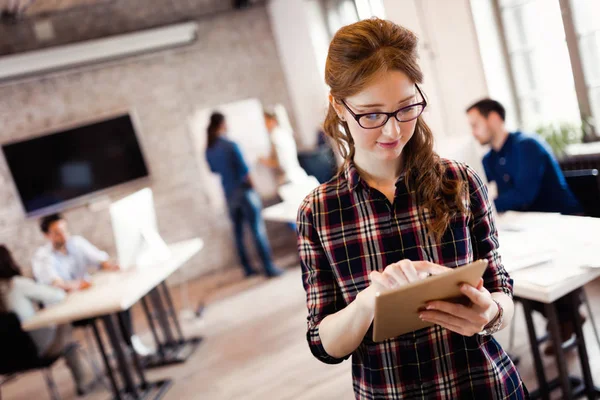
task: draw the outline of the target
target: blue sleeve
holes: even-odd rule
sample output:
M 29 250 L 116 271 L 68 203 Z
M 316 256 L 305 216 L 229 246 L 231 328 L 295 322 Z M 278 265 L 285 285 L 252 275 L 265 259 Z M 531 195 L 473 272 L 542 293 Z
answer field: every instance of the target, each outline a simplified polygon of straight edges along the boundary
M 240 177 L 245 177 L 249 172 L 249 168 L 246 162 L 243 157 L 240 147 L 235 143 L 233 143 L 232 148 L 232 152 L 234 164 L 238 173 Z
M 482 162 L 486 176 L 488 182 L 492 182 L 496 180 L 496 177 L 492 175 L 492 170 L 490 166 L 490 159 L 489 154 L 483 158 Z
M 542 180 L 545 170 L 545 150 L 534 140 L 527 140 L 519 143 L 518 156 L 518 169 L 513 175 L 514 184 L 512 188 L 501 193 L 496 200 L 496 207 L 499 212 L 510 210 L 526 210 L 529 206 L 536 198 L 540 189 Z
M 207 154 L 207 162 L 211 171 L 211 172 L 215 173 L 217 172 L 214 167 L 213 163 L 211 161 L 211 156 L 210 158 Z

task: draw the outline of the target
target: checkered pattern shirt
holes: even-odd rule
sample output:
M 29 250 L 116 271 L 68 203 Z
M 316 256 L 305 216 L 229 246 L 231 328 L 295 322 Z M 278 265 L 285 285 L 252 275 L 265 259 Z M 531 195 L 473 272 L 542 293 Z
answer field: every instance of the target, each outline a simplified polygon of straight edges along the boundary
M 437 242 L 427 235 L 424 223 L 430 217 L 428 211 L 418 205 L 413 191 L 409 191 L 403 177 L 397 180 L 394 205 L 380 192 L 371 188 L 361 178 L 352 163 L 336 178 L 313 191 L 300 206 L 298 217 L 298 241 L 304 287 L 307 294 L 308 320 L 307 340 L 314 356 L 325 363 L 338 364 L 351 355 L 340 359 L 332 357 L 324 350 L 319 333 L 320 322 L 328 315 L 338 312 L 355 299 L 358 293 L 369 286 L 369 273 L 374 270 L 381 271 L 388 265 L 403 259 L 426 260 L 452 268 L 458 267 L 478 259 L 488 259 L 489 266 L 484 275 L 484 285 L 491 292 L 503 292 L 512 297 L 512 281 L 502 265 L 498 250 L 498 238 L 486 186 L 472 169 L 463 164 L 442 159 L 448 177 L 468 182 L 463 201 L 468 212 L 454 217 L 441 240 Z M 416 331 L 378 343 L 372 342 L 372 327 L 368 331 L 359 347 L 352 353 L 353 388 L 357 399 L 526 399 L 526 390 L 513 363 L 493 337 L 476 335 L 468 338 L 437 326 Z

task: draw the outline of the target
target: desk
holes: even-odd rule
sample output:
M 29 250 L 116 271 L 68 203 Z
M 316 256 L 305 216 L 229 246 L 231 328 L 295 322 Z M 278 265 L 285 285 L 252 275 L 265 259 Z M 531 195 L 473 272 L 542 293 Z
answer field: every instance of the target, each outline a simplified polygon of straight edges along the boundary
M 262 212 L 263 219 L 277 222 L 288 223 L 296 223 L 297 216 L 299 207 L 295 204 L 282 202 L 263 209 Z
M 572 388 L 582 380 L 569 378 L 563 348 L 557 345 L 556 356 L 560 374 L 560 381 L 547 382 L 538 346 L 544 339 L 537 338 L 531 315 L 533 302 L 543 303 L 548 316 L 550 330 L 553 337 L 560 337 L 559 328 L 554 302 L 564 296 L 581 294 L 583 286 L 600 277 L 600 268 L 591 269 L 587 267 L 600 267 L 600 258 L 597 253 L 600 248 L 600 218 L 575 217 L 556 214 L 528 213 L 509 212 L 499 216 L 496 220 L 499 232 L 500 247 L 499 252 L 505 260 L 505 265 L 514 281 L 514 299 L 523 303 L 526 316 L 526 320 L 539 386 L 539 393 L 534 393 L 532 397 L 539 396 L 545 399 L 549 397 L 550 388 L 562 387 L 564 399 L 569 399 L 578 393 L 585 393 L 591 398 L 600 393 L 594 386 L 587 358 L 587 351 L 580 322 L 576 324 L 576 338 L 584 379 L 584 387 Z M 263 217 L 268 220 L 283 222 L 296 222 L 297 209 L 293 204 L 280 203 L 263 210 Z
M 130 398 L 142 399 L 150 397 L 161 398 L 171 385 L 171 380 L 166 380 L 150 383 L 146 381 L 141 363 L 136 354 L 124 350 L 123 338 L 116 326 L 115 321 L 119 312 L 127 310 L 141 300 L 158 347 L 160 361 L 169 362 L 167 349 L 179 348 L 187 344 L 182 335 L 165 281 L 170 276 L 203 248 L 203 241 L 198 238 L 169 245 L 171 255 L 169 259 L 157 265 L 117 272 L 101 272 L 93 276 L 92 285 L 89 289 L 69 294 L 63 302 L 46 308 L 21 325 L 25 331 L 29 331 L 53 325 L 62 324 L 84 319 L 95 319 L 92 326 L 111 382 L 115 399 Z M 117 386 L 113 370 L 107 356 L 106 348 L 100 335 L 96 319 L 102 320 L 110 343 L 115 353 L 120 374 L 126 388 L 121 389 Z M 162 329 L 166 342 L 161 342 L 158 337 L 146 297 L 149 297 Z M 179 340 L 174 339 L 169 322 L 170 316 L 179 334 Z M 135 384 L 131 369 L 132 361 L 141 385 Z M 197 344 L 200 340 L 194 339 L 191 344 Z
M 560 337 L 560 327 L 555 302 L 564 296 L 570 296 L 574 305 L 576 296 L 585 295 L 583 288 L 586 284 L 600 277 L 600 269 L 591 267 L 598 267 L 598 248 L 600 248 L 600 219 L 532 213 L 508 213 L 498 218 L 498 223 L 500 234 L 500 254 L 511 260 L 517 260 L 518 255 L 524 256 L 523 247 L 527 246 L 531 253 L 553 249 L 551 260 L 547 263 L 509 272 L 514 281 L 514 292 L 515 300 L 523 304 L 529 339 L 539 388 L 531 394 L 533 398 L 549 399 L 551 390 L 561 387 L 564 399 L 572 399 L 584 394 L 591 398 L 598 396 L 600 392 L 594 385 L 589 364 L 586 345 L 582 330 L 583 321 L 579 319 L 579 311 L 576 306 L 573 310 L 575 322 L 575 339 L 569 342 L 569 346 L 577 345 L 583 376 L 583 380 L 569 376 L 563 346 L 555 346 L 555 355 L 560 377 L 552 382 L 547 381 L 538 346 L 547 339 L 547 335 L 537 337 L 532 317 L 534 303 L 542 303 L 547 317 L 550 337 Z M 503 247 L 503 235 L 508 238 L 512 235 L 522 235 L 520 246 L 516 240 L 506 240 L 507 246 Z M 512 225 L 516 222 L 521 226 L 521 230 L 502 230 L 503 225 Z M 561 339 L 552 342 L 562 343 Z M 595 323 L 590 315 L 591 323 Z

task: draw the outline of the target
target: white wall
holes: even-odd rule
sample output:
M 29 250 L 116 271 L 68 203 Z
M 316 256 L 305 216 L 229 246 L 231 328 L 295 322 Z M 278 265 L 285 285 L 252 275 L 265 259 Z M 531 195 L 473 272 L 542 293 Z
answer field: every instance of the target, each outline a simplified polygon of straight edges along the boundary
M 444 114 L 443 102 L 441 101 L 437 74 L 433 60 L 433 55 L 427 38 L 424 34 L 424 28 L 418 14 L 418 10 L 414 0 L 383 0 L 385 10 L 386 18 L 414 32 L 419 38 L 419 62 L 424 75 L 424 82 L 422 86 L 428 101 L 428 106 L 424 114 L 426 121 L 434 133 L 437 138 L 446 134 L 446 122 Z
M 420 38 L 421 65 L 425 75 L 426 90 L 430 98 L 431 107 L 430 114 L 432 128 L 437 138 L 469 135 L 470 131 L 465 114 L 465 108 L 482 97 L 487 96 L 487 90 L 478 43 L 468 0 L 384 0 L 385 11 L 388 18 L 394 22 L 413 30 Z
M 516 112 L 516 106 L 512 95 L 507 67 L 504 57 L 499 29 L 497 24 L 495 18 L 492 0 L 471 0 L 474 24 L 480 43 L 484 46 L 480 48 L 485 75 L 489 91 L 489 96 L 501 102 L 505 108 L 507 113 L 506 123 L 509 130 L 513 130 L 518 128 Z
M 423 88 L 430 103 L 424 116 L 440 142 L 452 137 L 471 135 L 464 109 L 474 102 L 489 95 L 469 0 L 383 0 L 385 18 L 413 30 L 420 38 L 419 49 L 421 67 L 425 75 Z M 321 12 L 315 0 L 271 0 L 269 7 L 270 16 L 296 118 L 296 131 L 301 147 L 313 144 L 315 130 L 323 120 L 326 107 L 327 88 L 324 83 L 324 63 L 329 39 Z
M 312 1 L 302 0 L 271 0 L 268 6 L 271 22 L 294 111 L 296 124 L 295 132 L 299 147 L 310 147 L 315 143 L 317 130 L 323 122 L 327 107 L 327 98 L 328 90 L 324 82 L 324 62 L 326 55 L 328 40 L 324 20 L 316 3 Z

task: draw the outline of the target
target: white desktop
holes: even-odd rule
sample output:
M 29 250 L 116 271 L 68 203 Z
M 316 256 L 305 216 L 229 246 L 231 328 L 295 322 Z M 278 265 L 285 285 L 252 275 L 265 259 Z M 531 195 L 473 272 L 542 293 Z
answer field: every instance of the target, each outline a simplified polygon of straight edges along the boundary
M 118 256 L 119 264 L 123 269 L 128 269 L 133 267 L 142 268 L 157 264 L 166 260 L 170 257 L 170 251 L 158 232 L 152 192 L 148 187 L 111 204 L 110 212 Z

